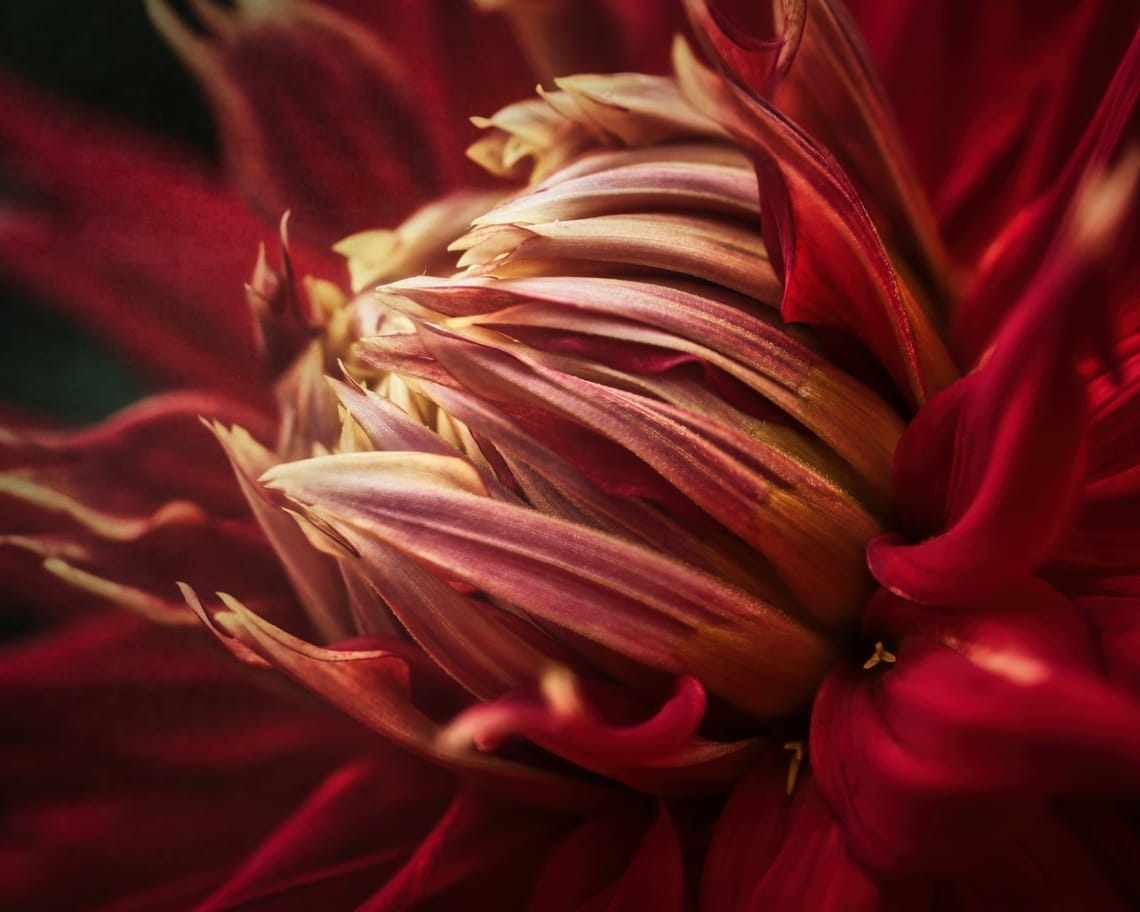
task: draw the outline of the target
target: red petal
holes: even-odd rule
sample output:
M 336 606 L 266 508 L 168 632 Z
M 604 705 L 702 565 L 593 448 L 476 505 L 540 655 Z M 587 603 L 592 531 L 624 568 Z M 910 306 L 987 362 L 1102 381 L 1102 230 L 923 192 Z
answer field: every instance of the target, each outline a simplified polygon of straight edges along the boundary
M 1020 208 L 1054 183 L 1069 158 L 1138 22 L 1133 0 L 1050 4 L 1046 10 L 1035 0 L 994 4 L 979 0 L 934 0 L 918 3 L 907 0 L 847 0 L 877 60 L 907 146 L 936 205 L 937 216 L 956 255 L 972 263 Z
M 1048 189 L 1008 220 L 1005 230 L 994 240 L 976 274 L 972 286 L 955 315 L 953 342 L 964 363 L 974 363 L 993 342 L 1000 326 L 1049 255 L 1049 249 L 1067 229 L 1066 213 L 1078 192 L 1080 182 L 1108 166 L 1117 147 L 1136 129 L 1136 105 L 1140 97 L 1140 34 L 1138 30 L 1077 146 Z M 1124 269 L 1135 269 L 1135 254 L 1125 257 Z M 1121 288 L 1127 288 L 1127 275 L 1112 276 Z
M 1112 174 L 1092 178 L 1075 197 L 1044 266 L 1004 323 L 988 358 L 973 374 L 958 382 L 964 387 L 929 404 L 937 413 L 909 429 L 895 457 L 917 463 L 895 467 L 905 484 L 899 491 L 905 496 L 919 473 L 933 469 L 947 492 L 944 532 L 912 546 L 885 539 L 871 542 L 867 556 L 873 574 L 886 588 L 919 602 L 944 602 L 993 591 L 1041 565 L 1057 544 L 1070 521 L 1085 472 L 1087 413 L 1085 385 L 1076 373 L 1081 341 L 1096 333 L 1112 300 L 1096 295 L 1099 272 L 1118 238 L 1112 237 L 1125 222 L 1140 171 L 1140 157 L 1124 161 Z M 950 438 L 949 423 L 955 424 L 953 460 L 943 449 Z M 916 435 L 933 427 L 939 431 L 925 441 Z M 1088 285 L 1092 284 L 1094 306 L 1089 306 Z
M 1113 795 L 1140 785 L 1140 703 L 1102 680 L 1084 621 L 1067 601 L 1045 585 L 1034 581 L 973 606 L 976 611 L 938 617 L 885 596 L 873 605 L 869 621 L 883 629 L 913 629 L 897 649 L 897 662 L 870 670 L 839 667 L 821 686 L 813 712 L 810 757 L 821 788 L 840 818 L 855 857 L 883 873 L 910 874 L 953 867 L 983 859 L 988 851 L 1026 826 L 1029 818 L 1046 800 L 1059 795 Z
M 684 92 L 700 109 L 710 109 L 756 157 L 767 249 L 785 283 L 781 312 L 786 322 L 805 322 L 858 339 L 879 360 L 909 403 L 916 407 L 955 378 L 956 371 L 933 325 L 894 270 L 876 230 L 854 187 L 835 161 L 795 124 L 749 89 L 720 79 L 683 54 L 678 61 L 678 72 Z
M 27 201 L 6 201 L 0 227 L 0 267 L 14 279 L 45 295 L 53 305 L 105 338 L 134 361 L 165 381 L 226 390 L 267 407 L 266 375 L 257 351 L 252 320 L 242 292 L 256 256 L 257 243 L 269 232 L 194 159 L 122 126 L 112 129 L 60 108 L 5 77 L 0 82 L 0 139 L 27 194 Z
M 281 812 L 345 757 L 362 750 L 368 735 L 356 725 L 289 692 L 266 686 L 265 678 L 233 662 L 194 631 L 162 629 L 122 613 L 103 613 L 24 644 L 8 646 L 0 661 L 4 750 L 0 765 L 6 786 L 6 815 L 0 830 L 0 891 L 11 908 L 66 909 L 123 901 L 124 908 L 189 908 L 218 883 L 232 864 L 280 819 Z
M 790 797 L 786 792 L 786 770 L 791 754 L 779 753 L 763 758 L 732 793 L 717 824 L 708 853 L 701 889 L 701 908 L 707 912 L 759 912 L 763 910 L 808 909 L 835 912 L 879 912 L 923 909 L 922 887 L 885 889 L 848 854 L 842 831 L 809 774 L 801 774 Z
M 968 909 L 980 912 L 1005 912 L 1012 909 L 1054 910 L 1058 912 L 1084 908 L 1120 912 L 1134 909 L 1140 896 L 1140 885 L 1136 881 L 1137 864 L 1140 860 L 1140 843 L 1134 830 L 1110 819 L 1114 809 L 1107 809 L 1091 832 L 1071 829 L 1060 813 L 1048 812 L 1035 816 L 1031 825 L 1012 844 L 978 867 L 946 879 L 935 891 L 937 908 Z M 1108 847 L 1097 847 L 1093 839 L 1112 840 Z M 1112 855 L 1120 856 L 1117 870 L 1113 870 Z M 1127 810 L 1117 814 L 1126 819 Z
M 379 225 L 393 225 L 440 188 L 436 161 L 409 90 L 411 75 L 387 46 L 346 17 L 311 4 L 228 8 L 210 3 L 197 4 L 205 34 L 192 30 L 163 0 L 149 0 L 148 8 L 152 21 L 197 78 L 213 106 L 231 176 L 256 211 L 270 223 L 291 209 L 298 234 L 326 246 L 353 232 Z
M 303 906 L 310 908 L 354 908 L 398 870 L 429 831 L 433 820 L 445 809 L 456 787 L 444 773 L 393 750 L 369 754 L 332 772 L 276 829 L 266 835 L 254 852 L 222 886 L 197 908 L 199 912 L 216 912 L 249 906 L 283 912 Z
M 701 30 L 744 83 L 834 155 L 864 202 L 889 249 L 900 251 L 923 282 L 926 295 L 942 308 L 948 304 L 949 263 L 926 198 L 918 182 L 868 52 L 842 4 L 819 0 L 783 4 L 783 35 L 778 36 L 732 17 L 717 0 L 699 0 L 689 4 Z
M 558 825 L 557 819 L 492 803 L 487 797 L 475 792 L 460 793 L 432 830 L 391 881 L 358 907 L 359 912 L 394 912 L 420 908 L 444 910 L 462 908 L 508 909 L 521 907 Z

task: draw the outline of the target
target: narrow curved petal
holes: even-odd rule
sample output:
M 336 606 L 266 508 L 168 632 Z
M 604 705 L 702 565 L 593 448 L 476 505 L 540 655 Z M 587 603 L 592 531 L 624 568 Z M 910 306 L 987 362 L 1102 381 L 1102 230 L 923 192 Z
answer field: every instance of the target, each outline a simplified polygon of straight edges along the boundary
M 785 616 L 755 599 L 700 572 L 622 540 L 497 501 L 479 493 L 478 478 L 458 460 L 397 453 L 373 453 L 321 458 L 277 467 L 263 479 L 270 489 L 282 492 L 316 528 L 367 560 L 372 541 L 400 550 L 409 558 L 518 606 L 536 618 L 567 629 L 662 671 L 696 674 L 708 688 L 760 715 L 785 712 L 802 699 L 801 687 L 808 687 L 829 647 Z
M 782 19 L 782 35 L 776 36 L 739 22 L 716 0 L 691 0 L 687 4 L 699 34 L 712 43 L 731 69 L 753 93 L 766 100 L 835 156 L 866 206 L 888 249 L 901 254 L 921 281 L 921 292 L 936 313 L 946 312 L 955 280 L 938 229 L 866 47 L 843 5 L 829 0 L 782 0 L 772 18 Z
M 1102 298 L 1089 307 L 1085 288 L 1112 253 L 1127 215 L 1136 210 L 1135 188 L 1140 171 L 1140 155 L 1124 160 L 1111 174 L 1093 176 L 1072 204 L 1050 258 L 1007 319 L 986 361 L 960 383 L 964 389 L 946 393 L 930 406 L 943 415 L 911 426 L 912 437 L 942 422 L 942 427 L 925 441 L 916 438 L 900 446 L 899 457 L 933 468 L 945 457 L 930 450 L 951 435 L 944 423 L 955 423 L 955 449 L 948 482 L 943 532 L 914 545 L 880 538 L 868 547 L 868 562 L 875 577 L 891 591 L 920 602 L 944 602 L 993 591 L 1041 565 L 1059 541 L 1071 519 L 1084 475 L 1088 413 L 1087 396 L 1075 366 L 1078 342 L 1094 337 L 1110 301 Z M 901 475 L 914 471 L 903 465 Z
M 786 322 L 805 322 L 861 342 L 883 365 L 908 403 L 915 408 L 954 379 L 957 373 L 929 315 L 924 312 L 893 267 L 880 238 L 854 187 L 835 161 L 820 146 L 780 112 L 731 77 L 721 78 L 699 64 L 685 44 L 678 45 L 676 66 L 682 89 L 698 108 L 715 112 L 756 159 L 767 249 L 784 284 L 781 311 Z

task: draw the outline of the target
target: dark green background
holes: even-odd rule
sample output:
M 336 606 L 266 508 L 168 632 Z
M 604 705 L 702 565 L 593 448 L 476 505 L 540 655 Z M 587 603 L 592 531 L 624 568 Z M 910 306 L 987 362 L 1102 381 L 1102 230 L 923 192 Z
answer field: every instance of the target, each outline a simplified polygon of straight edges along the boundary
M 159 41 L 138 0 L 0 0 L 0 65 L 33 80 L 38 85 L 114 117 L 134 120 L 196 147 L 209 156 L 215 155 L 208 117 L 192 83 L 170 51 Z M 32 296 L 4 281 L 0 273 L 0 311 L 4 327 L 0 334 L 0 400 L 74 421 L 97 419 L 147 392 L 148 382 L 91 336 L 66 323 Z M 0 194 L 5 180 L 2 149 L 0 145 Z

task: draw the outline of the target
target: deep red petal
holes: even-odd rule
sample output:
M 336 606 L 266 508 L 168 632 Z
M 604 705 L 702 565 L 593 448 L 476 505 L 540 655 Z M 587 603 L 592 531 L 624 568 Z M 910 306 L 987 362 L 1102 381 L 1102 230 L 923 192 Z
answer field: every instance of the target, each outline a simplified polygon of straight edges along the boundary
M 222 886 L 197 908 L 199 912 L 219 912 L 248 906 L 283 912 L 301 907 L 337 909 L 355 907 L 397 871 L 413 853 L 451 799 L 455 786 L 444 773 L 390 749 L 358 759 L 332 772 L 297 808 L 263 839 L 252 854 Z
M 870 669 L 838 667 L 820 688 L 813 713 L 810 757 L 821 788 L 841 820 L 854 855 L 880 872 L 899 875 L 950 869 L 982 860 L 993 847 L 1020 833 L 1048 799 L 1060 795 L 1114 794 L 1136 788 L 1140 741 L 1140 702 L 1103 679 L 1085 623 L 1071 604 L 1044 584 L 1032 581 L 974 606 L 974 612 L 940 617 L 886 595 L 873 605 L 870 620 L 884 630 L 912 630 L 897 648 L 897 661 Z
M 1138 22 L 1135 5 L 1128 0 L 1074 4 L 1026 2 L 1000 4 L 946 0 L 917 3 L 906 0 L 847 0 L 875 56 L 908 149 L 935 204 L 939 221 L 954 252 L 966 262 L 974 261 L 1022 205 L 1050 187 L 1068 160 Z
M 11 908 L 62 910 L 152 895 L 153 907 L 186 908 L 218 883 L 228 870 L 326 771 L 367 744 L 364 730 L 231 660 L 198 633 L 160 628 L 122 613 L 104 613 L 23 644 L 10 645 L 0 659 L 4 751 L 0 763 L 5 783 L 7 811 L 0 829 L 0 891 Z
M 806 322 L 848 340 L 857 340 L 879 361 L 909 404 L 916 407 L 953 380 L 957 373 L 928 314 L 924 312 L 894 268 L 858 193 L 835 160 L 801 129 L 748 86 L 745 75 L 729 72 L 727 83 L 682 56 L 679 74 L 685 93 L 701 107 L 710 109 L 755 157 L 760 188 L 766 246 L 785 285 L 780 311 L 787 322 Z M 711 18 L 702 24 L 716 28 Z
M 801 771 L 790 797 L 786 789 L 789 752 L 775 752 L 759 762 L 751 774 L 736 787 L 719 819 L 708 854 L 701 889 L 701 908 L 707 912 L 753 912 L 810 909 L 824 912 L 885 912 L 889 910 L 920 910 L 927 907 L 922 885 L 881 885 L 848 854 L 843 833 L 807 770 Z
M 110 128 L 46 100 L 5 75 L 0 82 L 0 142 L 12 165 L 17 196 L 6 198 L 0 226 L 0 268 L 15 280 L 44 295 L 49 303 L 103 337 L 137 364 L 164 381 L 225 391 L 268 407 L 267 376 L 257 351 L 252 321 L 243 291 L 256 257 L 258 242 L 271 233 L 194 158 L 121 125 Z

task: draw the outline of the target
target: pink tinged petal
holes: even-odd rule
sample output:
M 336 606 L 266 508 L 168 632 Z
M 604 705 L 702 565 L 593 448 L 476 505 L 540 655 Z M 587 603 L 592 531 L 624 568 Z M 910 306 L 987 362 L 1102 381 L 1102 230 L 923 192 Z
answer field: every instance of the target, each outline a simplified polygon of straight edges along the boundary
M 218 120 L 228 167 L 241 191 L 265 219 L 275 221 L 285 210 L 293 210 L 295 228 L 303 235 L 325 244 L 373 225 L 396 222 L 438 189 L 434 158 L 408 87 L 408 72 L 391 50 L 377 37 L 370 37 L 351 20 L 331 10 L 307 3 L 239 4 L 233 11 L 206 0 L 194 4 L 207 33 L 193 31 L 163 0 L 148 0 L 147 7 L 154 24 L 201 84 Z
M 698 571 L 620 539 L 487 498 L 472 470 L 457 460 L 425 455 L 374 453 L 321 458 L 275 468 L 262 479 L 273 490 L 280 491 L 315 527 L 364 555 L 371 539 L 391 547 L 448 579 L 457 579 L 516 605 L 535 618 L 565 628 L 652 667 L 676 674 L 694 674 L 711 690 L 757 715 L 779 715 L 800 704 L 830 657 L 830 647 L 785 616 L 749 596 Z
M 947 391 L 930 406 L 938 413 L 910 435 L 938 428 L 925 442 L 916 437 L 900 446 L 899 459 L 915 459 L 923 466 L 945 465 L 945 454 L 930 451 L 930 446 L 943 445 L 952 433 L 945 424 L 954 423 L 955 450 L 947 486 L 944 532 L 917 544 L 902 544 L 889 539 L 876 540 L 868 547 L 868 562 L 875 577 L 890 590 L 919 602 L 945 601 L 993 591 L 1037 567 L 1055 547 L 1070 521 L 1084 474 L 1087 408 L 1083 386 L 1073 363 L 1073 347 L 1090 320 L 1083 283 L 1110 251 L 1113 233 L 1127 211 L 1140 169 L 1139 155 L 1123 163 L 1115 173 L 1086 185 L 1076 200 L 1061 235 L 1064 240 L 1001 329 L 990 356 L 980 368 L 960 382 L 963 390 Z M 914 475 L 915 469 L 904 466 L 901 473 Z
M 988 248 L 973 283 L 956 314 L 953 335 L 955 349 L 966 362 L 978 360 L 996 338 L 1004 320 L 1008 319 L 1025 286 L 1029 285 L 1067 226 L 1068 212 L 1082 182 L 1104 170 L 1133 127 L 1137 102 L 1140 98 L 1140 32 L 1136 32 L 1092 118 L 1056 181 L 1016 214 Z M 1126 280 L 1123 269 L 1117 279 L 1123 288 Z M 1094 326 L 1098 317 L 1094 312 L 1088 319 Z M 1133 254 L 1124 265 L 1136 261 Z
M 751 302 L 728 297 L 720 301 L 707 291 L 627 280 L 579 277 L 539 277 L 496 281 L 477 279 L 440 283 L 427 278 L 400 282 L 389 286 L 390 291 L 451 316 L 469 317 L 473 323 L 495 322 L 498 310 L 516 313 L 526 301 L 556 305 L 567 321 L 579 312 L 620 316 L 659 330 L 653 335 L 644 329 L 637 339 L 694 354 L 740 380 L 820 436 L 876 489 L 887 490 L 893 451 L 903 428 L 896 414 L 877 397 L 793 338 Z
M 424 337 L 441 363 L 475 394 L 494 400 L 537 406 L 580 423 L 632 453 L 701 509 L 752 545 L 773 562 L 783 581 L 815 624 L 831 630 L 844 628 L 867 589 L 863 553 L 865 542 L 878 531 L 878 523 L 846 492 L 792 457 L 775 443 L 716 423 L 707 418 L 642 396 L 581 379 L 506 353 L 447 336 L 442 329 L 424 328 Z M 820 579 L 816 569 L 822 565 L 832 569 L 826 579 Z
M 536 496 L 544 499 L 547 514 L 554 511 L 564 519 L 586 520 L 612 533 L 626 536 L 699 566 L 709 561 L 708 546 L 658 510 L 640 500 L 611 497 L 592 483 L 573 465 L 539 442 L 506 414 L 489 403 L 465 392 L 422 381 L 418 385 L 427 396 L 478 434 L 494 442 L 495 447 L 508 461 L 509 469 L 533 505 Z
M 6 77 L 0 84 L 0 143 L 12 161 L 13 179 L 26 190 L 23 198 L 5 199 L 0 217 L 0 268 L 12 279 L 40 293 L 54 307 L 94 331 L 151 374 L 167 382 L 227 391 L 267 408 L 266 374 L 257 352 L 253 322 L 241 294 L 265 227 L 197 161 L 157 140 L 120 125 L 112 129 L 37 96 Z
M 789 797 L 786 787 L 787 753 L 776 753 L 760 759 L 752 771 L 734 790 L 718 820 L 707 855 L 701 886 L 701 908 L 710 912 L 760 912 L 764 910 L 816 909 L 837 912 L 876 912 L 880 910 L 919 910 L 926 906 L 921 889 L 880 885 L 847 851 L 844 835 L 812 778 L 802 774 Z
M 545 807 L 588 806 L 599 797 L 601 789 L 548 772 L 469 751 L 456 750 L 440 738 L 441 728 L 412 702 L 419 689 L 430 689 L 434 669 L 421 654 L 404 641 L 379 639 L 382 648 L 321 648 L 305 642 L 276 627 L 228 595 L 219 594 L 225 609 L 208 613 L 191 589 L 183 587 L 183 595 L 209 628 L 240 659 L 251 664 L 278 669 L 335 706 L 403 748 L 452 769 L 474 775 L 489 787 Z
M 266 501 L 255 481 L 261 474 L 278 463 L 278 458 L 259 444 L 243 429 L 235 427 L 227 430 L 216 421 L 211 428 L 230 461 L 237 480 L 260 527 L 272 545 L 291 584 L 319 636 L 325 643 L 343 639 L 355 633 L 345 585 L 334 559 L 314 549 L 293 520 L 274 505 Z
M 834 155 L 867 207 L 889 250 L 898 250 L 918 274 L 925 291 L 941 309 L 949 303 L 951 269 L 929 204 L 917 179 L 867 48 L 843 6 L 830 0 L 786 0 L 779 4 L 772 17 L 782 22 L 781 35 L 737 22 L 718 0 L 692 0 L 687 5 L 699 34 L 713 45 L 730 70 L 747 87 Z
M 422 649 L 452 677 L 482 701 L 494 699 L 511 689 L 537 680 L 555 661 L 567 661 L 565 650 L 532 623 L 479 598 L 462 595 L 447 582 L 402 556 L 397 550 L 372 541 L 362 552 L 363 560 L 347 564 L 364 579 Z
M 458 266 L 474 266 L 473 272 L 507 276 L 514 261 L 549 257 L 636 266 L 702 279 L 763 301 L 773 302 L 779 298 L 779 283 L 768 262 L 760 234 L 751 227 L 725 220 L 665 213 L 633 213 L 525 225 L 488 225 L 479 227 L 452 245 L 452 249 L 465 251 Z
M 676 66 L 683 90 L 698 108 L 716 111 L 740 142 L 755 155 L 760 185 L 766 246 L 784 286 L 781 310 L 787 322 L 803 322 L 857 339 L 880 361 L 910 405 L 918 406 L 954 379 L 957 373 L 933 324 L 894 269 L 877 232 L 853 185 L 837 164 L 814 141 L 769 104 L 736 82 L 730 83 L 699 65 L 686 45 L 678 43 Z
M 1135 789 L 1140 781 L 1140 702 L 1103 680 L 1085 623 L 1065 598 L 1036 580 L 975 605 L 976 611 L 939 619 L 885 594 L 872 606 L 869 622 L 885 629 L 912 630 L 897 649 L 897 661 L 879 671 L 842 666 L 824 681 L 812 714 L 811 758 L 822 791 L 841 819 L 854 856 L 878 871 L 895 875 L 945 870 L 983 858 L 998 844 L 1031 823 L 1033 812 L 1053 797 L 1114 795 Z
M 754 173 L 749 162 L 743 159 L 732 165 L 700 162 L 668 161 L 629 164 L 568 179 L 559 173 L 554 179 L 479 215 L 472 223 L 477 226 L 496 224 L 533 224 L 651 210 L 714 212 L 722 215 L 755 221 L 760 213 Z

